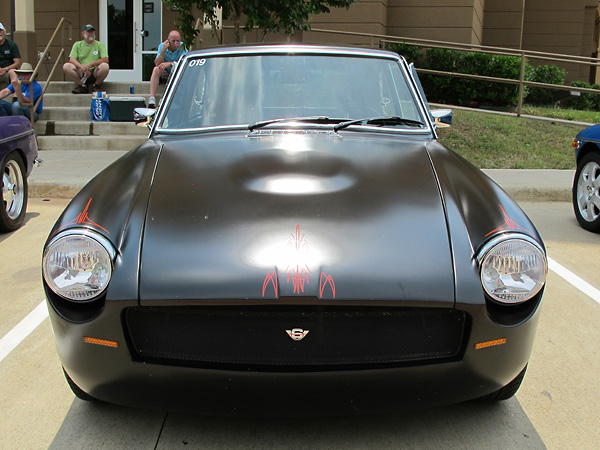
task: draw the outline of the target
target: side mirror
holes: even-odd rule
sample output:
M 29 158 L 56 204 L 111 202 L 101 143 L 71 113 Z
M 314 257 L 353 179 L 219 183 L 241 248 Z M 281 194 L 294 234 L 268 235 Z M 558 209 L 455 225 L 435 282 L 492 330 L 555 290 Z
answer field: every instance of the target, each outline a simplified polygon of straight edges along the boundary
M 135 124 L 139 126 L 143 126 L 145 125 L 150 128 L 154 119 L 154 116 L 156 112 L 156 109 L 148 108 L 135 108 L 134 111 L 133 116 Z
M 435 124 L 439 127 L 449 127 L 452 123 L 452 119 L 453 111 L 450 109 L 437 109 L 435 110 L 430 110 L 431 114 L 435 121 Z

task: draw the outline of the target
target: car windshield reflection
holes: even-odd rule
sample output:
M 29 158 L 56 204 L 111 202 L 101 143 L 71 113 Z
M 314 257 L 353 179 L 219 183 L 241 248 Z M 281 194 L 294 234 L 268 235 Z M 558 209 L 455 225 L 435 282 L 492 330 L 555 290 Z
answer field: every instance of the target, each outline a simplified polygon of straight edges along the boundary
M 328 117 L 328 124 L 369 117 L 400 117 L 409 121 L 424 122 L 410 88 L 397 61 L 392 59 L 369 57 L 310 55 L 278 55 L 219 56 L 186 60 L 186 65 L 158 126 L 163 129 L 188 129 L 242 125 L 246 126 L 258 122 L 301 117 Z M 400 122 L 390 123 L 384 126 L 399 128 L 415 128 Z

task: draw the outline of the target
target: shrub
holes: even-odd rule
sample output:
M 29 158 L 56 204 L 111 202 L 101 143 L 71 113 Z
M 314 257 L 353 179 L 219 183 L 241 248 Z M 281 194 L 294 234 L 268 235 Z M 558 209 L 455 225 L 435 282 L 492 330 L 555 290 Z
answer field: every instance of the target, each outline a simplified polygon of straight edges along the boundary
M 433 70 L 479 75 L 518 80 L 520 76 L 521 58 L 517 56 L 497 55 L 438 48 L 421 49 L 417 46 L 405 44 L 391 44 L 387 48 L 404 56 L 410 62 L 415 62 L 415 66 Z M 474 102 L 502 106 L 518 104 L 518 85 L 438 75 L 421 74 L 420 79 L 429 101 L 469 106 Z M 564 84 L 566 71 L 554 65 L 544 65 L 536 67 L 526 64 L 525 80 L 553 84 Z M 552 89 L 524 87 L 524 95 L 528 104 L 545 106 L 554 104 Z M 600 96 L 595 96 L 595 101 L 600 109 Z
M 405 58 L 409 64 L 412 62 L 416 62 L 421 50 L 419 46 L 402 43 L 396 43 L 394 44 L 388 44 L 386 49 L 397 53 Z
M 518 103 L 518 86 L 501 83 L 466 79 L 462 78 L 432 75 L 422 75 L 422 81 L 425 90 L 432 101 L 469 105 L 474 101 L 480 103 L 486 103 L 503 106 Z M 519 79 L 521 62 L 519 57 L 497 55 L 475 52 L 465 52 L 454 50 L 431 48 L 426 53 L 424 68 L 450 72 L 465 73 L 511 79 Z
M 521 59 L 518 57 L 503 55 L 485 55 L 488 56 L 485 67 L 482 71 L 484 75 L 510 79 L 519 79 L 521 67 Z M 487 94 L 487 100 L 494 104 L 503 106 L 508 105 L 517 105 L 519 96 L 519 89 L 518 85 L 487 82 L 484 86 L 484 98 Z M 527 91 L 523 93 L 526 95 Z
M 574 81 L 569 84 L 575 87 L 580 87 L 585 88 L 594 89 L 598 90 L 598 94 L 581 93 L 580 96 L 577 96 L 570 99 L 569 104 L 570 108 L 581 110 L 600 111 L 600 85 L 596 84 L 590 85 L 589 83 L 581 81 Z
M 457 103 L 457 96 L 454 88 L 456 87 L 454 79 L 446 76 L 441 76 L 424 74 L 419 75 L 425 92 L 429 101 L 444 103 Z M 450 50 L 444 49 L 433 48 L 427 50 L 425 55 L 424 68 L 445 71 L 458 71 L 455 58 Z
M 564 79 L 566 75 L 566 71 L 555 65 L 542 65 L 534 68 L 530 66 L 526 71 L 526 80 L 531 81 L 552 84 L 556 84 L 560 85 L 564 84 Z M 529 87 L 529 92 L 526 98 L 528 104 L 543 106 L 550 106 L 554 104 L 553 90 L 544 88 Z

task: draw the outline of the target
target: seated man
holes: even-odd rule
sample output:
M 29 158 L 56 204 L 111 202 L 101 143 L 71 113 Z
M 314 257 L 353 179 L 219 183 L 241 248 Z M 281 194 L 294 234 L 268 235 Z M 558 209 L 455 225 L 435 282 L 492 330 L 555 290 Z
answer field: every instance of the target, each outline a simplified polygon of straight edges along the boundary
M 75 94 L 88 93 L 87 84 L 92 84 L 92 92 L 100 91 L 99 87 L 109 74 L 108 54 L 104 44 L 95 40 L 95 28 L 89 24 L 83 27 L 82 32 L 83 40 L 79 41 L 74 44 L 69 57 L 69 61 L 63 65 L 63 70 L 67 78 L 75 83 L 76 87 L 72 92 Z
M 21 63 L 21 56 L 17 44 L 12 41 L 5 38 L 6 32 L 4 25 L 0 22 L 0 90 L 5 88 L 10 84 L 9 73 L 10 70 L 18 68 Z
M 30 92 L 33 92 L 33 103 L 34 105 L 43 93 L 41 85 L 35 80 L 31 80 L 33 69 L 30 63 L 23 63 L 20 69 L 16 69 L 10 72 L 11 84 L 0 92 L 0 116 L 15 115 L 23 115 L 30 119 L 30 106 L 32 105 Z M 34 116 L 34 121 L 37 121 L 43 108 L 43 98 L 35 109 Z M 5 98 L 16 94 L 18 101 L 10 103 L 3 100 Z
M 156 108 L 156 101 L 155 97 L 159 84 L 167 81 L 172 69 L 173 64 L 179 60 L 181 56 L 185 55 L 189 51 L 183 46 L 181 46 L 181 34 L 176 30 L 172 30 L 169 34 L 167 40 L 159 45 L 155 62 L 155 66 L 152 73 L 150 81 L 150 95 L 148 108 Z

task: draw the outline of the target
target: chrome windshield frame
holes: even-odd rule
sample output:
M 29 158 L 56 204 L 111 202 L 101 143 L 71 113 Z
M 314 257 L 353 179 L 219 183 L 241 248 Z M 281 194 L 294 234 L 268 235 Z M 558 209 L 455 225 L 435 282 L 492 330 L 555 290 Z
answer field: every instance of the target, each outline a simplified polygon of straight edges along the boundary
M 409 66 L 404 58 L 390 51 L 375 49 L 313 45 L 281 44 L 273 44 L 269 45 L 257 45 L 225 47 L 218 47 L 190 52 L 181 58 L 175 72 L 166 86 L 160 108 L 151 128 L 150 137 L 156 134 L 167 135 L 194 133 L 202 133 L 214 131 L 235 130 L 242 128 L 247 128 L 248 124 L 237 124 L 184 129 L 162 128 L 157 125 L 163 123 L 171 100 L 184 71 L 191 61 L 211 57 L 236 56 L 295 55 L 335 56 L 354 57 L 363 57 L 392 60 L 396 62 L 400 67 L 416 106 L 424 124 L 423 128 L 417 129 L 409 127 L 398 128 L 369 126 L 353 126 L 349 128 L 373 132 L 384 132 L 390 134 L 409 134 L 437 136 L 426 101 L 417 87 Z M 323 127 L 323 125 L 304 124 L 308 126 L 314 126 Z M 331 124 L 325 126 L 331 128 Z

